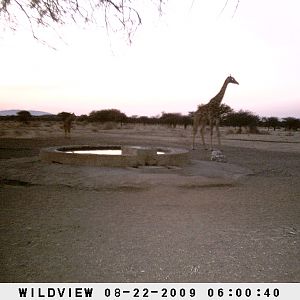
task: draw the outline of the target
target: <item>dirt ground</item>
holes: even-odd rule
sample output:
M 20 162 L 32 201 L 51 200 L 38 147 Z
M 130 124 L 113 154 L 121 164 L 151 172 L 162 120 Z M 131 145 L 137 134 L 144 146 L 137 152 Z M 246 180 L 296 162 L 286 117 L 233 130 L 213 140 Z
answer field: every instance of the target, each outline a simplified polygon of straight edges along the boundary
M 48 164 L 39 160 L 38 155 L 41 148 L 59 145 L 92 145 L 96 144 L 162 146 L 190 149 L 191 141 L 191 130 L 182 128 L 170 129 L 157 126 L 141 126 L 104 129 L 95 125 L 75 126 L 71 139 L 64 138 L 59 124 L 41 123 L 25 127 L 19 125 L 1 124 L 0 133 L 0 257 L 1 261 L 0 282 L 300 282 L 300 252 L 299 248 L 300 212 L 300 132 L 290 134 L 283 131 L 278 131 L 260 135 L 234 134 L 223 131 L 223 150 L 229 162 L 225 163 L 210 162 L 209 153 L 200 146 L 190 153 L 191 163 L 181 168 L 168 167 L 116 168 L 103 168 Z

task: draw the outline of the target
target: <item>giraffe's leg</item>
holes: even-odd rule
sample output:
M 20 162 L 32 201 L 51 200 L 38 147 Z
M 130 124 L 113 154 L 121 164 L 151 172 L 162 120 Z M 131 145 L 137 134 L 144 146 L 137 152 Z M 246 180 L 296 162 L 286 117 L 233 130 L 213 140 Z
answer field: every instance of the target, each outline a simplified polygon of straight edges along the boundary
M 193 131 L 193 135 L 192 146 L 192 150 L 195 150 L 195 140 L 196 132 Z
M 195 148 L 195 137 L 197 133 L 198 129 L 199 121 L 199 117 L 197 116 L 195 116 L 193 122 L 193 135 L 192 146 L 192 150 L 196 149 Z
M 213 136 L 213 129 L 214 125 L 212 117 L 209 121 L 210 129 L 210 150 L 213 150 L 213 140 L 212 142 Z
M 70 132 L 71 130 L 71 129 L 69 125 L 67 129 L 68 133 L 68 138 L 72 137 L 71 136 Z
M 200 131 L 202 140 L 202 144 L 203 144 L 205 150 L 207 150 L 207 147 L 205 143 L 204 132 L 204 131 L 206 127 L 206 120 L 204 120 L 201 124 Z
M 219 128 L 220 120 L 218 117 L 216 120 L 216 129 L 218 141 L 218 145 L 220 149 L 221 147 L 220 131 Z

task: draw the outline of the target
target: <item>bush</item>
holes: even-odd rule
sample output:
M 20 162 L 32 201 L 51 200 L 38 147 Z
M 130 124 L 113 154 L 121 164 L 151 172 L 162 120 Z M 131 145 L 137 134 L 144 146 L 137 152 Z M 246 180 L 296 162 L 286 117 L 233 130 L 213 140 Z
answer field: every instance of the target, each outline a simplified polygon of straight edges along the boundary
M 90 121 L 95 122 L 104 122 L 102 123 L 109 122 L 118 122 L 123 123 L 127 120 L 127 116 L 123 113 L 116 109 L 105 109 L 107 110 L 93 111 L 91 112 L 88 117 Z
M 32 116 L 30 112 L 28 111 L 22 110 L 24 111 L 20 111 L 17 113 L 18 119 L 19 121 L 23 123 L 28 124 L 29 122 L 32 118 Z

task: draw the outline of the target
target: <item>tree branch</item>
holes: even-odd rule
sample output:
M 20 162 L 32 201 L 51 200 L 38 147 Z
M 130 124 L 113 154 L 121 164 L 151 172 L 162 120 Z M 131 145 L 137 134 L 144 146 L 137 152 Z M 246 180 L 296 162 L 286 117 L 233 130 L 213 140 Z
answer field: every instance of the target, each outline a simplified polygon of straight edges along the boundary
M 240 0 L 237 0 L 237 4 L 236 5 L 235 10 L 232 17 L 234 17 L 239 6 L 240 2 Z
M 0 20 L 9 25 L 14 24 L 15 28 L 21 26 L 20 15 L 14 11 L 21 11 L 29 23 L 34 39 L 40 40 L 37 34 L 37 29 L 43 27 L 54 28 L 58 25 L 67 24 L 71 19 L 75 24 L 82 20 L 85 23 L 97 23 L 96 11 L 102 10 L 105 16 L 99 19 L 104 23 L 108 30 L 118 31 L 121 30 L 125 32 L 130 41 L 137 28 L 142 24 L 142 18 L 138 10 L 135 5 L 133 0 L 0 0 Z M 162 7 L 165 2 L 164 0 L 147 0 L 155 2 L 158 5 L 157 8 L 160 14 L 162 13 Z M 116 25 L 122 27 L 115 28 Z M 135 0 L 137 4 L 139 0 Z

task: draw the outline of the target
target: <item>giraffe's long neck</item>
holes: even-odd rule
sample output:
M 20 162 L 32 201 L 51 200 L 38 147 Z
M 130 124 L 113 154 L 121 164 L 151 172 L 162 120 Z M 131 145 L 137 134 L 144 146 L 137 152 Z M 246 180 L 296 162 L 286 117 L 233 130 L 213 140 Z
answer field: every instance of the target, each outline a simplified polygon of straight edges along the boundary
M 67 117 L 65 121 L 68 125 L 69 124 L 72 122 L 72 117 L 70 116 L 68 118 Z
M 221 89 L 217 95 L 210 100 L 210 104 L 212 104 L 218 106 L 220 105 L 224 96 L 228 83 L 227 79 L 226 79 Z

